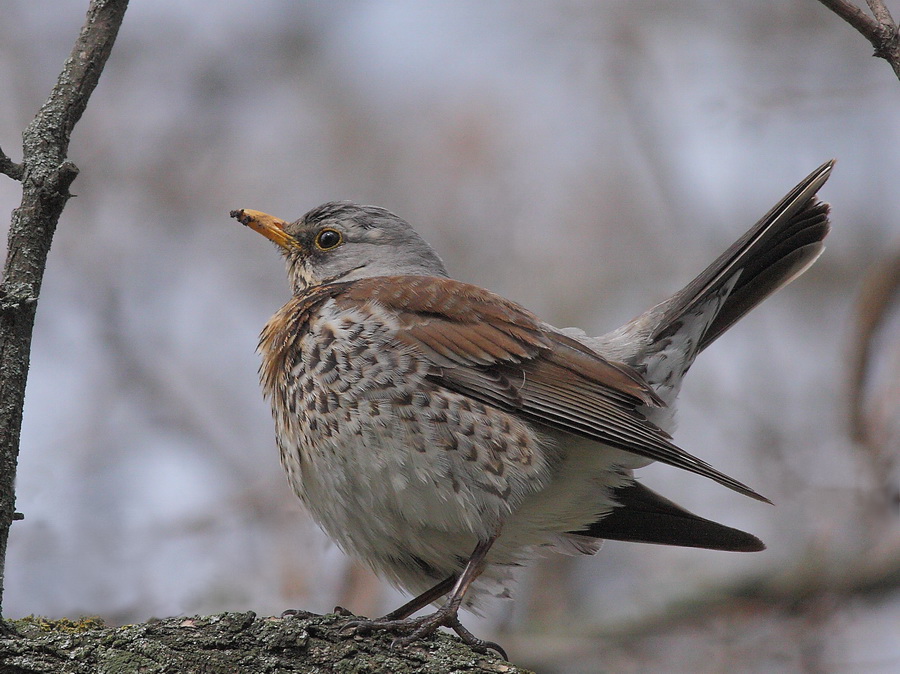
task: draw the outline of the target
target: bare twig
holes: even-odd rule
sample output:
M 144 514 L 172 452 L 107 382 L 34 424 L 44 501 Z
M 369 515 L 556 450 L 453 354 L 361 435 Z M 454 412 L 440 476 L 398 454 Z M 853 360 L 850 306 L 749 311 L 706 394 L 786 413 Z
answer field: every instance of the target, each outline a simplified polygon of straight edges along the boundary
M 5 557 L 9 527 L 15 516 L 14 484 L 31 339 L 38 296 L 50 246 L 60 215 L 70 195 L 68 189 L 78 172 L 77 167 L 66 159 L 71 132 L 85 109 L 111 51 L 128 4 L 127 0 L 91 0 L 82 30 L 51 94 L 23 134 L 23 160 L 20 166 L 0 152 L 0 172 L 23 182 L 23 197 L 20 207 L 14 210 L 9 232 L 7 257 L 0 286 L 0 601 L 2 597 Z
M 858 7 L 845 0 L 820 0 L 821 3 L 830 9 L 856 29 L 870 40 L 877 36 L 879 29 L 878 23 L 871 18 L 862 10 Z
M 882 0 L 867 0 L 867 3 L 875 18 L 871 17 L 861 9 L 846 0 L 818 0 L 824 5 L 843 19 L 869 40 L 875 50 L 874 55 L 888 61 L 893 69 L 897 77 L 900 78 L 900 33 L 888 9 Z
M 15 180 L 21 180 L 24 172 L 22 165 L 14 163 L 0 148 L 0 172 Z
M 867 4 L 878 22 L 884 27 L 890 27 L 894 26 L 894 22 L 888 9 L 882 0 L 867 0 Z

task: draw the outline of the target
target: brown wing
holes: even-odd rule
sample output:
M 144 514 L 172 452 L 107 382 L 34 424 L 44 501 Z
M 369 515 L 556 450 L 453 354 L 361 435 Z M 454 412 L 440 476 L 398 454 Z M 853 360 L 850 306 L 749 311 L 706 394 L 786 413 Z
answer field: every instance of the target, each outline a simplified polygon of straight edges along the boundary
M 337 301 L 361 303 L 374 302 L 393 312 L 400 326 L 396 340 L 414 349 L 435 366 L 431 378 L 441 385 L 519 415 L 532 422 L 577 435 L 708 477 L 734 490 L 762 501 L 767 499 L 671 443 L 669 435 L 647 420 L 638 408 L 664 404 L 636 371 L 624 364 L 611 361 L 574 340 L 555 331 L 520 306 L 476 286 L 445 278 L 407 276 L 364 279 L 348 285 Z

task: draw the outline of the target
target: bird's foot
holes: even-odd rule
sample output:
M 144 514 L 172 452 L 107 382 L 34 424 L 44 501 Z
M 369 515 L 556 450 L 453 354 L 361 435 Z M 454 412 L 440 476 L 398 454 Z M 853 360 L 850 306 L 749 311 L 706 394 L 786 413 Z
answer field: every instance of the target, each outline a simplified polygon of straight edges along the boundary
M 505 659 L 508 659 L 506 652 L 497 643 L 477 638 L 462 625 L 457 614 L 459 610 L 449 605 L 443 606 L 433 613 L 425 616 L 400 619 L 392 619 L 390 614 L 381 619 L 374 620 L 362 619 L 349 621 L 340 631 L 353 631 L 359 634 L 368 634 L 374 631 L 387 631 L 398 635 L 392 643 L 392 647 L 397 648 L 404 647 L 430 636 L 441 627 L 447 627 L 453 630 L 463 642 L 477 652 L 486 653 L 489 649 L 495 651 Z
M 317 617 L 320 615 L 315 613 L 308 611 L 300 609 L 289 609 L 282 612 L 280 616 L 282 619 L 291 618 L 302 618 Z

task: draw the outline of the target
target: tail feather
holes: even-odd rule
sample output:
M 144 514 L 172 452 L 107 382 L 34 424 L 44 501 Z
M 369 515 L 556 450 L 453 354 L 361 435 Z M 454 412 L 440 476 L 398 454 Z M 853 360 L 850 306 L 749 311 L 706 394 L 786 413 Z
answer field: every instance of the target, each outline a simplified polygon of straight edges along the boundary
M 825 249 L 822 241 L 829 231 L 828 214 L 828 204 L 810 201 L 811 206 L 800 214 L 806 216 L 796 224 L 803 227 L 796 234 L 786 231 L 783 239 L 775 244 L 770 251 L 771 255 L 762 260 L 750 260 L 742 272 L 734 288 L 714 320 L 704 334 L 699 347 L 701 351 L 767 297 L 792 281 L 808 269 Z
M 732 281 L 734 286 L 701 337 L 696 352 L 701 351 L 767 297 L 804 272 L 817 258 L 824 248 L 823 240 L 829 231 L 828 215 L 829 207 L 816 199 L 816 193 L 829 177 L 834 163 L 833 159 L 818 168 L 803 180 L 744 235 L 683 289 L 656 309 L 657 317 L 656 327 L 650 337 L 655 343 L 681 329 L 683 318 Z

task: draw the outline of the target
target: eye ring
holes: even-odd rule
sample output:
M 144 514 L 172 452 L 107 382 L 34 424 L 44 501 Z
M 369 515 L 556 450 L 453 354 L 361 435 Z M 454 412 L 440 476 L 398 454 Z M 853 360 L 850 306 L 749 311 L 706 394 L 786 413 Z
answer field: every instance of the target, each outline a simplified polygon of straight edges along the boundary
M 315 238 L 315 246 L 321 251 L 328 251 L 337 247 L 343 243 L 343 237 L 340 231 L 332 228 L 324 228 L 318 232 Z

